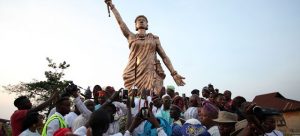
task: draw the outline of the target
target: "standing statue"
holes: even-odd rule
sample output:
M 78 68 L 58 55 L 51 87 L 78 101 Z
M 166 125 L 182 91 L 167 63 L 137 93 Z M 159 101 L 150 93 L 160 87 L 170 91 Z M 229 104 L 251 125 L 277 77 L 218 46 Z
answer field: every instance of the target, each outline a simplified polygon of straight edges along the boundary
M 156 54 L 157 52 L 168 69 L 171 73 L 171 75 L 178 86 L 182 86 L 186 84 L 183 80 L 185 78 L 178 74 L 176 70 L 173 67 L 170 60 L 163 49 L 160 43 L 159 37 L 150 33 L 146 33 L 146 30 L 148 30 L 148 22 L 147 18 L 143 15 L 136 17 L 135 21 L 135 25 L 137 33 L 136 34 L 130 31 L 112 2 L 112 0 L 105 0 L 105 2 L 112 11 L 120 27 L 123 34 L 128 40 L 130 52 L 129 57 L 128 63 L 125 69 L 123 74 L 124 86 L 129 89 L 135 86 L 140 90 L 144 89 L 153 90 L 157 95 L 163 86 L 163 81 L 166 76 L 158 59 Z M 131 94 L 131 91 L 128 92 Z

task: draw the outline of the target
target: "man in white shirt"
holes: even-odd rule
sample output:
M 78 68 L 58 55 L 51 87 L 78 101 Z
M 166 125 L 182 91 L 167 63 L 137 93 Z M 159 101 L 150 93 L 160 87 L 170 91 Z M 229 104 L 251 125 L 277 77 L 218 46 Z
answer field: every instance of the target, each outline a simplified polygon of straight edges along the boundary
M 74 121 L 80 114 L 80 112 L 76 106 L 74 104 L 73 108 L 74 106 L 74 111 L 69 112 L 66 116 L 65 114 L 65 120 L 69 126 L 70 127 L 72 127 L 72 125 Z
M 262 123 L 261 125 L 265 132 L 264 136 L 283 136 L 283 133 L 277 130 L 275 130 L 276 128 L 276 124 L 275 120 L 273 116 L 265 116 L 267 117 L 263 118 Z
M 140 97 L 134 97 L 132 105 L 132 116 L 135 117 L 136 115 L 142 107 L 148 107 L 150 103 L 147 99 L 146 94 L 146 90 L 143 90 L 141 93 Z M 138 90 L 136 89 L 131 90 L 133 91 L 133 96 L 135 96 L 135 93 L 136 95 Z
M 162 111 L 162 106 L 163 108 L 162 103 L 163 103 L 161 98 L 158 96 L 153 96 L 152 100 L 153 106 L 152 111 L 155 116 L 158 112 L 160 112 L 161 109 Z
M 69 97 L 64 96 L 66 97 L 61 97 L 56 103 L 56 112 L 49 118 L 45 124 L 43 129 L 42 136 L 52 136 L 56 130 L 57 131 L 60 128 L 65 128 L 70 127 L 65 120 L 64 116 L 70 112 L 71 102 L 69 98 Z M 76 85 L 72 84 L 66 88 L 66 92 L 74 97 L 74 102 L 81 114 L 86 114 L 84 115 L 90 116 L 92 112 L 88 110 L 81 100 L 79 94 L 78 95 L 78 90 L 79 90 Z
M 74 120 L 71 126 L 72 128 L 72 130 L 73 132 L 80 127 L 86 124 L 88 121 L 90 117 L 89 113 L 91 112 L 87 113 L 87 114 L 83 112 L 84 113 L 82 113 L 76 118 Z M 89 111 L 93 112 L 95 109 L 95 103 L 91 100 L 86 100 L 85 102 L 84 100 L 84 105 L 86 106 Z M 77 102 L 77 106 L 78 104 L 79 103 L 81 102 Z M 82 109 L 84 108 L 79 107 Z
M 42 132 L 42 136 L 52 136 L 56 130 L 57 131 L 60 128 L 66 128 L 68 127 L 66 122 L 64 118 L 64 116 L 70 112 L 71 101 L 70 100 L 68 97 L 61 97 L 56 103 L 56 112 L 47 120 L 45 124 Z

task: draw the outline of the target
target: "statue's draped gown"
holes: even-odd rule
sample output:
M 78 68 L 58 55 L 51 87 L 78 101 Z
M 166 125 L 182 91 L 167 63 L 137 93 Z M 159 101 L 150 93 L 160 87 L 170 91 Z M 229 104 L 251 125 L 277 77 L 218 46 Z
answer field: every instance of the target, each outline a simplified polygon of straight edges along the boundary
M 163 85 L 163 80 L 165 76 L 156 54 L 156 49 L 157 47 L 156 40 L 158 40 L 158 37 L 151 34 L 147 34 L 145 37 L 141 38 L 136 34 L 134 39 L 128 41 L 129 43 L 130 54 L 129 55 L 128 63 L 125 69 L 123 74 L 124 84 L 125 87 L 130 90 L 133 86 L 134 85 L 140 90 L 144 89 L 155 90 L 155 92 L 159 92 Z

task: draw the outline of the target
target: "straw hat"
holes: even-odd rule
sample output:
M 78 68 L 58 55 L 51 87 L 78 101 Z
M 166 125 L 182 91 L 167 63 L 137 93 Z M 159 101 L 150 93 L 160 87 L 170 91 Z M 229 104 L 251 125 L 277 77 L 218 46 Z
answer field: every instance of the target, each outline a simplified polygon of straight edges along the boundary
M 238 117 L 237 114 L 225 111 L 219 111 L 218 118 L 213 120 L 219 123 L 234 123 L 238 121 L 238 119 L 237 121 Z
M 235 131 L 230 134 L 230 136 L 240 136 L 241 135 L 240 132 L 247 126 L 248 122 L 245 118 L 244 120 L 238 121 L 235 125 Z

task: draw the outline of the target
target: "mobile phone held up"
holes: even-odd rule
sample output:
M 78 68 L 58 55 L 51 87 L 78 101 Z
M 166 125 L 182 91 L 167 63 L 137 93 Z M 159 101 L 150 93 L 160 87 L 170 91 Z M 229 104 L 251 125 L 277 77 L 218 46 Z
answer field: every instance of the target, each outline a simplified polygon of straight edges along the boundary
M 125 101 L 126 102 L 128 98 L 128 90 L 126 89 L 125 88 L 122 92 L 122 101 Z
M 141 115 L 140 113 L 141 117 L 141 118 L 146 119 L 149 117 L 149 112 L 147 107 L 142 107 L 141 110 Z

